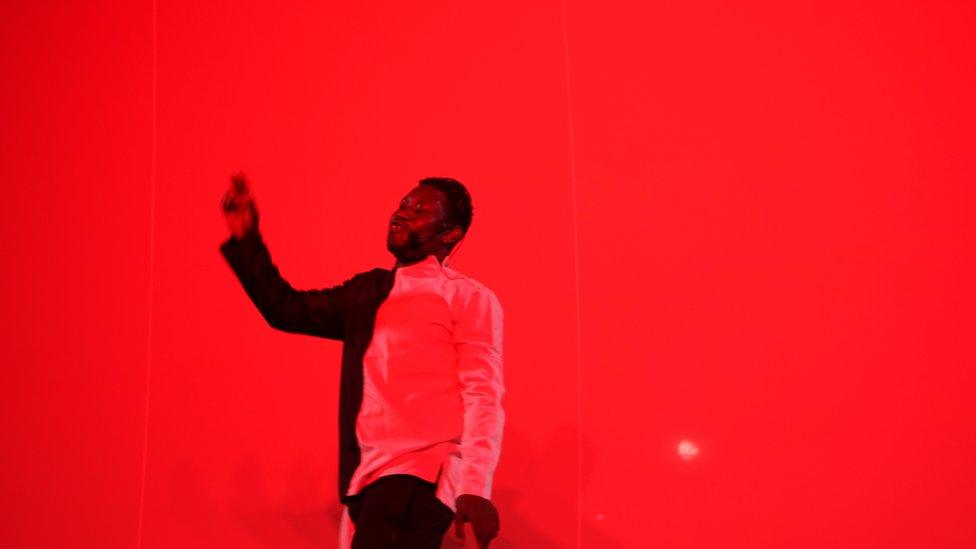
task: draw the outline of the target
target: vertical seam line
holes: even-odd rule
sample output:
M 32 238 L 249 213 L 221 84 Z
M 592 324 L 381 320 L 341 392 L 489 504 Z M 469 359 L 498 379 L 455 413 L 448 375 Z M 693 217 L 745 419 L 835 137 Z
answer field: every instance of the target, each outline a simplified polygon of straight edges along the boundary
M 152 73 L 151 112 L 151 136 L 149 230 L 148 246 L 149 252 L 146 362 L 143 443 L 140 479 L 139 504 L 136 543 L 136 549 L 141 549 L 143 537 L 147 467 L 148 458 L 152 352 L 154 280 L 154 242 L 157 172 L 157 94 L 158 82 L 157 0 L 151 0 L 152 12 L 152 50 L 151 69 Z

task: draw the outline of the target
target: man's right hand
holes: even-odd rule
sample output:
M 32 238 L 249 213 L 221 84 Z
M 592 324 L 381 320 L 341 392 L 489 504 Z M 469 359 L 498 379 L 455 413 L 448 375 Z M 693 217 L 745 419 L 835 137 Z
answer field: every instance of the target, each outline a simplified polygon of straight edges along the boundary
M 258 222 L 258 215 L 254 200 L 250 193 L 245 177 L 242 173 L 232 175 L 230 187 L 224 195 L 221 202 L 221 208 L 223 212 L 229 229 L 234 238 L 239 239 L 257 230 Z

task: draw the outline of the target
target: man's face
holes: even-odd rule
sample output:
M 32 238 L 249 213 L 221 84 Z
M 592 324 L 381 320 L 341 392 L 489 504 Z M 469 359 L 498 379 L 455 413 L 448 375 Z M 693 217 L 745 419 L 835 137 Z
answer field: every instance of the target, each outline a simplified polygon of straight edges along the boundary
M 445 222 L 445 195 L 433 186 L 421 185 L 415 188 L 402 199 L 399 206 L 391 217 L 387 238 L 387 248 L 402 263 L 418 261 L 439 250 L 446 244 L 439 238 L 448 226 Z

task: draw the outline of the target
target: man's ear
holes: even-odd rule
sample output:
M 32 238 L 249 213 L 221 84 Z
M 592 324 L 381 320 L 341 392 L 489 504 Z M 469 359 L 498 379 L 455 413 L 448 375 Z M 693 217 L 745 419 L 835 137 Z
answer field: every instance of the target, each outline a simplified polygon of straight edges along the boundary
M 444 233 L 441 237 L 442 242 L 449 244 L 457 243 L 464 235 L 462 228 L 459 226 L 452 226 L 446 231 Z

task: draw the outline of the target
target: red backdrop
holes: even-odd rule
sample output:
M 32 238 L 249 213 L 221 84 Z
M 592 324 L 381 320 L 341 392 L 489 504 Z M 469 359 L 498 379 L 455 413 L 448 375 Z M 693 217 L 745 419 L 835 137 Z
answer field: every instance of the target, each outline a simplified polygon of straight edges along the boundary
M 227 234 L 217 205 L 232 171 L 243 169 L 252 181 L 272 257 L 295 287 L 324 287 L 391 260 L 383 245 L 386 217 L 419 177 L 444 174 L 464 180 L 475 198 L 475 225 L 453 264 L 496 290 L 506 310 L 507 427 L 494 498 L 503 516 L 497 547 L 957 548 L 976 545 L 973 421 L 974 302 L 972 230 L 974 10 L 968 3 L 703 2 L 383 3 L 372 6 L 146 1 L 85 5 L 0 5 L 0 104 L 3 339 L 2 547 L 325 548 L 336 546 L 336 425 L 339 343 L 275 332 L 257 314 L 216 249 Z M 682 440 L 695 444 L 699 454 L 683 460 L 676 449 Z

